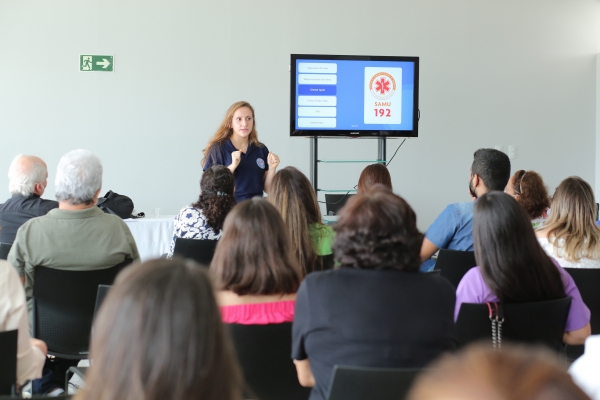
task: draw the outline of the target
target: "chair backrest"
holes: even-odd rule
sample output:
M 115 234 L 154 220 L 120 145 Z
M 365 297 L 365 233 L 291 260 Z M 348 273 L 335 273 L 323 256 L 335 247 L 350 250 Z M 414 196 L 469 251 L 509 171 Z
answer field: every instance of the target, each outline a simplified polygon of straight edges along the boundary
M 472 268 L 477 265 L 475 259 L 474 252 L 470 251 L 461 251 L 442 249 L 439 252 L 434 269 L 436 270 L 440 270 L 440 275 L 448 279 L 456 288 L 463 276 Z
M 563 349 L 563 337 L 572 297 L 565 298 L 547 301 L 515 304 L 502 304 L 504 319 L 502 326 L 502 342 L 507 341 L 544 345 L 559 352 Z M 456 331 L 459 345 L 463 346 L 478 340 L 486 340 L 491 344 L 492 332 L 488 304 L 478 304 L 462 303 L 456 323 Z
M 10 331 L 0 332 L 0 395 L 11 395 L 17 380 L 17 354 L 18 330 L 12 330 Z
M 374 368 L 348 366 L 343 366 L 335 365 L 329 391 L 328 400 L 361 400 L 366 399 L 389 400 L 401 400 L 405 398 L 412 384 L 414 379 L 423 369 Z
M 587 269 L 581 268 L 564 268 L 572 277 L 579 291 L 584 302 L 591 311 L 591 326 L 592 334 L 600 334 L 600 269 L 594 268 Z
M 308 274 L 312 272 L 329 270 L 334 268 L 334 255 L 332 254 L 328 254 L 330 255 L 317 256 L 317 262 L 312 267 L 308 267 L 306 273 Z
M 345 206 L 346 202 L 353 195 L 347 194 L 325 194 L 326 208 L 327 215 L 338 215 L 340 209 Z
M 310 394 L 310 389 L 300 386 L 295 367 L 291 358 L 292 323 L 282 323 L 280 324 L 255 325 L 227 324 L 231 334 L 238 359 L 244 375 L 245 380 L 251 391 L 245 398 L 250 398 L 264 400 L 306 400 Z
M 100 308 L 100 307 L 109 291 L 112 286 L 108 285 L 100 284 L 98 287 L 95 305 L 94 310 L 94 320 Z
M 600 269 L 594 268 L 563 268 L 570 274 L 578 289 L 584 302 L 591 311 L 591 326 L 592 334 L 600 334 Z M 566 351 L 568 360 L 575 360 L 584 353 L 584 345 L 568 345 Z
M 218 242 L 217 240 L 197 239 L 193 239 L 177 238 L 175 242 L 174 251 L 173 249 L 174 254 L 184 258 L 190 258 L 202 265 L 209 267 L 211 262 Z
M 128 260 L 107 269 L 82 271 L 62 270 L 43 267 L 36 267 L 33 289 L 33 336 L 46 342 L 49 354 L 68 359 L 80 359 L 87 358 L 90 335 L 98 291 L 98 286 L 102 284 L 111 285 L 117 274 L 132 261 Z
M 0 260 L 7 260 L 8 255 L 12 246 L 12 244 L 8 243 L 0 243 Z

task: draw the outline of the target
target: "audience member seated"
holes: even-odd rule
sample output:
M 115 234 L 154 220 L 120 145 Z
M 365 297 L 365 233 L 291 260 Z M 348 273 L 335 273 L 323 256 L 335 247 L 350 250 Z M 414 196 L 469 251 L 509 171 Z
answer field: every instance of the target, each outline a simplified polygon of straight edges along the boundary
M 385 164 L 380 163 L 376 163 L 368 166 L 363 170 L 359 178 L 357 189 L 357 193 L 361 194 L 365 192 L 370 189 L 373 185 L 377 184 L 381 184 L 388 188 L 391 192 L 393 189 L 390 174 Z
M 536 232 L 538 240 L 542 247 L 551 257 L 555 258 L 562 267 L 569 268 L 600 268 L 600 228 L 596 222 L 596 206 L 594 193 L 590 185 L 580 177 L 569 177 L 561 182 L 557 188 L 552 199 L 550 216 L 542 228 Z
M 509 303 L 518 303 L 544 301 L 562 298 L 569 295 L 572 299 L 563 339 L 566 344 L 582 344 L 590 333 L 590 311 L 584 303 L 578 290 L 569 274 L 544 252 L 537 241 L 526 210 L 509 195 L 499 192 L 484 194 L 475 204 L 473 232 L 476 259 L 479 266 L 473 268 L 463 277 L 457 289 L 456 298 L 455 318 L 457 317 L 462 303 L 482 303 L 499 301 Z
M 45 343 L 39 340 L 30 338 L 27 305 L 23 288 L 16 271 L 7 261 L 0 261 L 0 331 L 18 330 L 17 369 L 17 382 L 21 384 L 28 380 L 40 378 L 46 357 L 47 349 Z M 10 360 L 4 360 L 1 362 L 7 362 Z
M 221 165 L 214 165 L 206 170 L 203 174 L 200 183 L 200 194 L 198 200 L 189 206 L 184 207 L 175 218 L 173 236 L 168 257 L 172 256 L 175 244 L 176 238 L 218 240 L 221 235 L 223 223 L 227 215 L 236 203 L 234 195 L 234 177 L 229 169 Z
M 31 300 L 36 266 L 41 266 L 65 270 L 92 270 L 109 268 L 128 259 L 135 261 L 139 259 L 137 247 L 128 227 L 120 217 L 105 213 L 95 206 L 101 190 L 103 169 L 99 158 L 86 150 L 74 150 L 62 157 L 58 165 L 55 183 L 56 197 L 59 203 L 59 208 L 50 211 L 47 215 L 29 220 L 19 230 L 7 260 L 16 268 L 24 283 L 27 299 Z M 34 381 L 33 388 L 34 393 L 42 394 L 64 386 L 64 369 L 77 363 L 71 360 L 47 359 L 43 377 L 38 381 Z
M 515 198 L 518 202 L 524 206 L 531 220 L 534 229 L 541 227 L 548 217 L 548 210 L 550 206 L 550 201 L 547 188 L 539 174 L 534 171 L 519 170 L 510 178 L 506 187 L 505 192 Z
M 332 255 L 331 244 L 334 236 L 332 228 L 324 224 L 315 192 L 309 180 L 304 174 L 294 167 L 287 167 L 277 172 L 274 178 L 268 195 L 268 199 L 280 213 L 290 235 L 296 257 L 305 274 L 317 270 L 323 270 L 322 260 L 318 256 Z
M 225 333 L 209 279 L 204 269 L 190 260 L 175 259 L 171 260 L 159 259 L 129 267 L 120 274 L 102 306 L 95 322 L 91 350 L 92 365 L 87 374 L 85 387 L 75 396 L 76 400 L 125 399 L 160 400 L 169 399 L 240 400 L 243 386 L 241 376 L 229 338 Z
M 450 204 L 436 219 L 426 232 L 421 251 L 422 271 L 430 271 L 434 266 L 434 262 L 429 258 L 439 249 L 446 249 L 464 251 L 473 251 L 472 225 L 474 201 L 467 202 Z M 493 149 L 479 149 L 474 154 L 474 158 L 471 168 L 469 187 L 469 194 L 475 200 L 490 191 L 504 191 L 510 177 L 510 161 L 506 153 Z
M 458 353 L 446 355 L 417 377 L 407 398 L 409 400 L 479 400 L 483 399 L 504 400 L 589 400 L 588 396 L 575 384 L 567 372 L 565 366 L 551 353 L 544 349 L 527 347 L 515 347 L 503 346 L 502 351 L 495 351 L 486 346 L 473 345 Z
M 423 235 L 417 230 L 415 213 L 405 201 L 384 187 L 376 185 L 370 191 L 350 198 L 334 228 L 337 236 L 333 246 L 336 260 L 341 265 L 337 269 L 309 274 L 302 284 L 298 293 L 293 331 L 292 357 L 296 365 L 300 385 L 313 387 L 310 400 L 326 399 L 334 365 L 377 367 L 422 368 L 445 351 L 453 350 L 456 346 L 453 317 L 454 289 L 449 282 L 434 275 L 419 273 L 420 260 L 419 256 Z
M 5 243 L 13 243 L 19 227 L 32 218 L 45 215 L 51 210 L 58 207 L 58 202 L 51 200 L 46 200 L 41 198 L 47 185 L 47 180 L 48 174 L 45 162 L 38 157 L 25 155 L 19 155 L 12 162 L 9 168 L 9 191 L 12 196 L 4 203 L 0 205 L 0 242 Z
M 296 295 L 301 279 L 301 269 L 294 255 L 289 235 L 281 217 L 275 208 L 265 200 L 258 197 L 243 201 L 234 207 L 225 220 L 223 234 L 216 248 L 210 269 L 217 293 L 217 298 L 221 311 L 223 322 L 249 325 L 291 322 L 294 317 L 294 307 Z
M 594 400 L 600 400 L 600 380 L 599 376 L 600 366 L 600 335 L 594 335 L 587 338 L 585 344 L 585 353 L 570 365 L 569 372 L 575 382 Z

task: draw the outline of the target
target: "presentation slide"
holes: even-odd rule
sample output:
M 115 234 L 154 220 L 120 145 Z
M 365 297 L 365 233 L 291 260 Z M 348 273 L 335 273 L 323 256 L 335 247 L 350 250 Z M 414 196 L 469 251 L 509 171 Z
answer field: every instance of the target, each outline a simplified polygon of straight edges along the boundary
M 340 60 L 308 60 L 296 59 L 296 129 L 305 130 L 315 129 L 320 130 L 366 130 L 370 131 L 409 130 L 413 129 L 412 123 L 414 84 L 414 62 L 386 61 Z

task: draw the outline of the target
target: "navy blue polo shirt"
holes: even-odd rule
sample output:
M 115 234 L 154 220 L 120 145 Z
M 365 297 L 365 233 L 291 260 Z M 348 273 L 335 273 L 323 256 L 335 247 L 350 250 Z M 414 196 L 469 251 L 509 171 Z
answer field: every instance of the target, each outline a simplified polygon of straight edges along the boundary
M 240 163 L 234 171 L 235 187 L 235 197 L 238 202 L 257 196 L 263 197 L 264 181 L 265 172 L 269 169 L 267 161 L 269 151 L 266 146 L 260 147 L 249 144 L 246 153 L 241 152 L 241 158 Z M 215 144 L 210 150 L 205 164 L 203 170 L 206 170 L 213 165 L 220 165 L 229 166 L 232 162 L 231 153 L 237 151 L 230 139 L 223 142 Z

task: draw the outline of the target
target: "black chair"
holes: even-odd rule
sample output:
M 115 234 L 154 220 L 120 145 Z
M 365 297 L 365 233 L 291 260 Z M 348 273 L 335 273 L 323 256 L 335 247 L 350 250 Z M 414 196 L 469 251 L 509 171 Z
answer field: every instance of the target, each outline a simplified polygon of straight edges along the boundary
M 10 331 L 0 332 L 0 395 L 13 395 L 17 379 L 17 357 L 18 335 L 18 330 L 12 330 Z
M 322 271 L 329 270 L 334 268 L 334 255 L 332 254 L 328 254 L 330 255 L 317 256 L 317 262 L 319 263 L 320 261 L 320 267 L 318 263 L 315 266 L 307 268 L 307 274 L 318 271 Z
M 502 325 L 502 342 L 506 341 L 533 344 L 541 344 L 560 352 L 564 349 L 563 336 L 571 302 L 571 296 L 560 299 L 547 301 L 515 304 L 501 304 L 504 316 L 504 321 Z M 462 303 L 456 323 L 456 330 L 459 346 L 464 346 L 474 341 L 486 340 L 492 345 L 492 329 L 489 314 L 488 304 L 480 304 Z
M 73 366 L 68 369 L 65 375 L 65 392 L 68 393 L 69 385 L 70 378 L 74 375 L 78 375 L 83 381 L 85 378 L 85 374 L 87 373 L 88 367 Z M 108 285 L 102 285 L 101 283 L 98 287 L 95 305 L 94 311 L 93 320 L 95 320 L 100 307 L 109 291 L 112 286 Z
M 340 209 L 345 206 L 346 202 L 353 195 L 347 194 L 325 194 L 326 209 L 327 215 L 333 216 L 338 214 Z
M 68 400 L 72 398 L 72 396 L 70 395 L 63 394 L 58 396 L 53 397 L 45 396 L 33 396 L 29 398 L 32 399 L 43 399 L 47 400 L 51 399 L 64 400 Z M 0 396 L 0 400 L 16 400 L 14 399 L 19 398 L 21 397 L 9 396 Z
M 300 386 L 295 367 L 291 358 L 292 323 L 282 323 L 280 324 L 255 325 L 227 324 L 231 334 L 238 359 L 244 375 L 245 380 L 250 390 L 245 398 L 265 400 L 307 400 L 310 394 L 310 389 Z
M 12 246 L 12 244 L 8 243 L 0 243 L 0 260 L 7 260 L 8 255 Z
M 475 259 L 474 252 L 470 251 L 461 251 L 442 249 L 439 252 L 434 269 L 436 270 L 440 270 L 440 275 L 448 279 L 456 288 L 463 276 L 472 268 L 477 265 Z
M 197 239 L 193 239 L 177 238 L 175 242 L 174 251 L 173 249 L 174 255 L 185 258 L 189 258 L 207 267 L 210 266 L 218 241 L 217 240 Z
M 584 302 L 591 311 L 591 325 L 592 335 L 600 334 L 600 269 L 574 268 L 564 268 L 572 277 L 581 295 Z M 568 360 L 575 360 L 583 354 L 584 350 L 584 345 L 575 346 L 571 345 L 567 345 L 566 350 Z
M 43 399 L 47 400 L 51 399 L 64 400 L 68 400 L 72 398 L 72 396 L 70 395 L 62 394 L 59 396 L 52 397 L 46 396 L 33 396 L 28 398 L 33 399 Z M 12 400 L 19 399 L 22 397 L 14 396 L 0 396 L 0 400 Z
M 328 400 L 362 400 L 366 399 L 389 400 L 401 400 L 405 398 L 412 385 L 414 378 L 423 370 L 419 369 L 372 368 L 343 366 L 335 365 L 329 391 Z
M 112 284 L 117 274 L 132 261 L 128 260 L 107 269 L 82 271 L 62 270 L 36 266 L 33 290 L 33 336 L 46 342 L 48 349 L 48 354 L 64 359 L 78 360 L 87 358 L 91 329 L 99 284 L 104 284 L 108 285 Z

